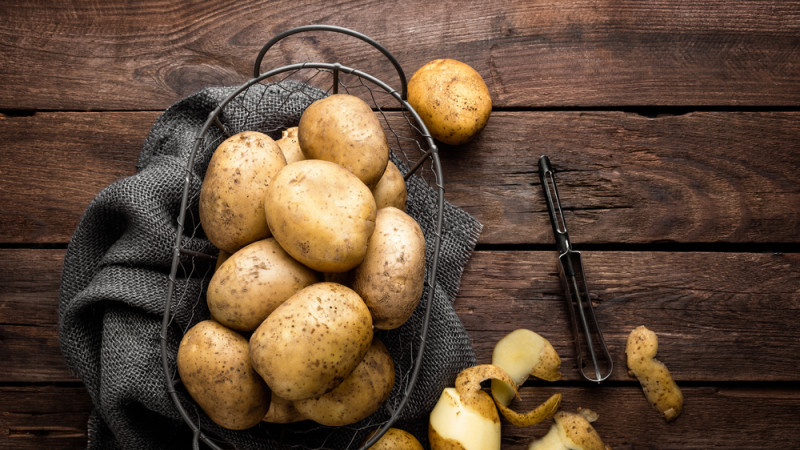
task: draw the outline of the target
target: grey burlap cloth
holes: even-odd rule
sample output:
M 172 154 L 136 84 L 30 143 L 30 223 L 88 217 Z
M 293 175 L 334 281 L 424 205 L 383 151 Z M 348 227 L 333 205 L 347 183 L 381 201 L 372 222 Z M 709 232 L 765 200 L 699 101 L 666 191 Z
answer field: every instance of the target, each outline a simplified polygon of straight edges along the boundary
M 59 344 L 70 368 L 83 379 L 94 405 L 88 424 L 88 448 L 190 448 L 193 435 L 169 397 L 161 361 L 160 334 L 184 181 L 190 172 L 190 198 L 195 199 L 213 146 L 201 147 L 194 165 L 187 170 L 187 157 L 209 113 L 233 92 L 233 88 L 208 88 L 174 104 L 157 119 L 142 148 L 136 174 L 109 185 L 90 203 L 68 246 L 64 262 L 59 305 Z M 462 368 L 476 363 L 467 333 L 452 307 L 463 271 L 481 231 L 481 224 L 458 207 L 445 203 L 440 262 L 422 368 L 417 382 L 397 423 L 425 441 L 427 417 L 442 390 Z M 398 330 L 379 334 L 394 356 L 398 382 L 385 406 L 360 424 L 339 429 L 327 428 L 306 422 L 285 426 L 261 424 L 247 431 L 229 431 L 213 425 L 178 385 L 177 392 L 188 413 L 202 425 L 203 432 L 225 447 L 246 448 L 356 448 L 366 435 L 387 418 L 405 393 L 403 387 L 418 347 L 423 308 L 419 308 L 410 321 Z M 257 86 L 246 91 L 239 103 L 224 110 L 221 119 L 234 132 L 249 128 L 268 131 L 296 125 L 305 106 L 326 93 L 307 86 L 284 82 L 272 87 Z M 203 295 L 214 261 L 197 258 L 180 266 L 167 341 L 170 370 L 174 371 L 176 349 L 184 331 L 195 323 L 208 317 Z M 433 241 L 436 193 L 423 181 L 413 176 L 409 182 L 409 213 L 418 220 L 427 235 L 429 251 Z M 196 224 L 185 227 L 184 247 L 212 255 L 217 252 Z M 188 215 L 188 224 L 197 217 L 196 201 Z

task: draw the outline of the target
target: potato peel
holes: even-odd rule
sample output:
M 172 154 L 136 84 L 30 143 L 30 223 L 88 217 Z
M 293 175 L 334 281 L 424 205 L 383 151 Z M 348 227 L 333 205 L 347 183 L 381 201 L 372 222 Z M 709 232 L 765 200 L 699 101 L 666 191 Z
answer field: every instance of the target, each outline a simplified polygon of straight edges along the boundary
M 652 406 L 660 412 L 665 420 L 669 422 L 677 418 L 681 414 L 683 403 L 683 397 L 682 393 L 664 364 L 655 358 L 658 351 L 658 343 L 656 334 L 642 325 L 632 331 L 628 337 L 626 345 L 627 362 L 629 373 L 638 379 L 642 387 L 645 396 Z
M 517 397 L 519 396 L 516 384 L 509 374 L 503 369 L 498 366 L 488 364 L 484 364 L 465 369 L 456 377 L 455 388 L 461 396 L 464 403 L 476 407 L 482 404 L 479 398 L 484 393 L 481 389 L 481 383 L 491 379 L 503 381 L 511 386 Z M 497 398 L 493 396 L 495 404 L 502 415 L 511 423 L 516 426 L 528 426 L 537 424 L 553 416 L 560 406 L 562 397 L 561 393 L 556 393 L 543 403 L 534 409 L 526 413 L 519 413 L 504 405 Z
M 503 405 L 495 398 L 495 402 L 501 414 L 512 424 L 519 427 L 524 427 L 534 425 L 554 416 L 560 407 L 562 398 L 562 393 L 556 393 L 543 403 L 531 411 L 524 413 L 520 413 L 513 410 L 508 407 Z

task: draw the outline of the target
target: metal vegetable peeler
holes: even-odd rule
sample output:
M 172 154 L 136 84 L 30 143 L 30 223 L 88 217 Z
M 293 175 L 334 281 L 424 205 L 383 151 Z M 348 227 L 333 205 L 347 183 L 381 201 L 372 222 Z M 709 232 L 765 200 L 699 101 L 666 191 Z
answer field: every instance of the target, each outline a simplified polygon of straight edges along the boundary
M 559 270 L 566 297 L 576 351 L 578 369 L 581 375 L 588 381 L 599 383 L 608 378 L 613 370 L 613 362 L 596 319 L 585 278 L 580 252 L 572 249 L 557 190 L 549 158 L 544 155 L 539 158 L 539 174 L 559 254 Z M 590 361 L 584 360 L 587 353 Z

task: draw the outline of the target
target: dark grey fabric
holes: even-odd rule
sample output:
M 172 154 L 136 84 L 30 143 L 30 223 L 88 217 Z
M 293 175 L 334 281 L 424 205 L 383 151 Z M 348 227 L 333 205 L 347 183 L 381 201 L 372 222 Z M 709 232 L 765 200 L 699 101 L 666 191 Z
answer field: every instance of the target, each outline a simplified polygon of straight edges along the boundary
M 88 423 L 89 448 L 163 449 L 191 447 L 192 435 L 169 396 L 161 361 L 160 336 L 184 183 L 189 178 L 189 204 L 181 246 L 211 256 L 218 252 L 203 236 L 198 219 L 196 200 L 209 157 L 224 133 L 213 125 L 201 141 L 196 159 L 188 165 L 188 157 L 208 116 L 236 88 L 208 88 L 175 104 L 158 117 L 142 148 L 136 174 L 109 185 L 90 203 L 70 242 L 64 260 L 59 307 L 59 334 L 61 349 L 70 368 L 83 379 L 95 407 Z M 482 226 L 463 210 L 445 202 L 441 252 L 423 362 L 415 389 L 410 395 L 397 424 L 415 433 L 424 443 L 427 415 L 444 387 L 451 384 L 459 370 L 476 363 L 468 336 L 452 306 L 462 275 Z M 248 448 L 357 448 L 366 435 L 398 408 L 404 396 L 409 373 L 419 349 L 424 308 L 420 307 L 409 322 L 398 330 L 377 332 L 391 350 L 397 369 L 397 384 L 385 406 L 371 417 L 354 426 L 334 429 L 305 422 L 286 426 L 262 424 L 243 432 L 227 431 L 213 424 L 178 385 L 180 401 L 206 434 L 225 447 Z M 268 87 L 257 85 L 238 95 L 219 115 L 230 134 L 252 128 L 275 136 L 279 130 L 296 124 L 307 104 L 327 94 L 307 85 L 287 81 Z M 171 374 L 175 374 L 175 354 L 182 334 L 194 323 L 209 317 L 203 296 L 215 260 L 182 256 L 175 283 L 170 324 L 166 336 Z M 437 192 L 415 175 L 409 179 L 409 213 L 423 226 L 430 253 L 433 247 Z

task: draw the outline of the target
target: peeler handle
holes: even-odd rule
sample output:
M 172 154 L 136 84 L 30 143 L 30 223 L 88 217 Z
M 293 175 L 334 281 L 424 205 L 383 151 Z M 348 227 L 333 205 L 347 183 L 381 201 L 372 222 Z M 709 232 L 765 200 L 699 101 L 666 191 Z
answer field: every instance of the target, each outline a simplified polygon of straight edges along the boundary
M 580 252 L 572 249 L 551 165 L 548 156 L 542 155 L 539 160 L 539 174 L 559 254 L 559 273 L 561 277 L 567 303 L 576 352 L 578 370 L 586 380 L 599 383 L 609 377 L 613 369 L 613 362 L 594 313 L 586 281 Z

